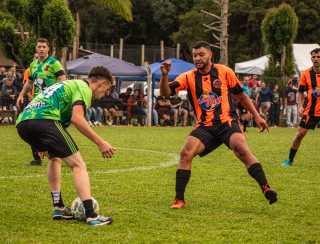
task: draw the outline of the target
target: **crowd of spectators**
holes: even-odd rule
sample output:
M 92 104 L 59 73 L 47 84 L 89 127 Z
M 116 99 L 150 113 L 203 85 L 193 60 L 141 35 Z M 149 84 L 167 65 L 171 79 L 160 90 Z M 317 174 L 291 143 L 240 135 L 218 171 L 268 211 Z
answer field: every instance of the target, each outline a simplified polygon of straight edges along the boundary
M 286 87 L 283 90 L 283 94 L 280 93 L 278 84 L 273 85 L 272 87 L 261 81 L 257 75 L 243 77 L 242 82 L 243 87 L 244 91 L 250 97 L 260 114 L 268 121 L 269 125 L 274 126 L 284 125 L 290 127 L 296 127 L 298 124 L 298 106 L 297 102 L 298 86 L 298 81 L 296 76 L 292 76 L 287 83 Z M 246 120 L 248 120 L 249 124 L 253 125 L 253 121 L 250 116 L 246 116 Z M 285 122 L 281 124 L 281 123 L 280 118 L 285 118 Z
M 102 124 L 111 125 L 115 124 L 130 125 L 137 125 L 142 126 L 146 125 L 147 115 L 147 97 L 146 92 L 139 88 L 135 89 L 128 87 L 124 93 L 118 94 L 113 86 L 111 90 L 106 92 L 105 96 L 99 100 L 95 100 L 90 108 L 87 109 L 87 119 L 91 126 L 101 126 Z M 152 125 L 157 126 L 183 126 L 192 125 L 194 118 L 194 113 L 188 101 L 184 100 L 177 96 L 175 96 L 168 98 L 159 96 L 153 98 L 152 117 Z

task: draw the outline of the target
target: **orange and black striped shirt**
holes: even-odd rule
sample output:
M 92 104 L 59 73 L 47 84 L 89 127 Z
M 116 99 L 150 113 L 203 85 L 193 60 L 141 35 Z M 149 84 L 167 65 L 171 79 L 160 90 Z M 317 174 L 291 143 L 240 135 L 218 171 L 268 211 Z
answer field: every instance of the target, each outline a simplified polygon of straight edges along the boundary
M 178 76 L 175 80 L 169 84 L 172 94 L 176 94 L 181 90 L 187 90 L 189 100 L 195 111 L 197 120 L 196 127 L 203 126 L 212 126 L 221 123 L 230 123 L 233 119 L 237 117 L 236 108 L 231 96 L 233 94 L 238 94 L 244 91 L 234 72 L 229 67 L 219 64 L 214 64 L 209 73 L 205 74 L 202 73 L 196 69 L 193 69 Z
M 307 92 L 307 96 L 306 98 L 305 105 L 306 105 L 303 113 L 305 116 L 314 117 L 320 117 L 320 73 L 316 73 L 313 68 L 309 68 L 303 72 L 301 78 L 299 82 L 299 91 L 302 92 Z

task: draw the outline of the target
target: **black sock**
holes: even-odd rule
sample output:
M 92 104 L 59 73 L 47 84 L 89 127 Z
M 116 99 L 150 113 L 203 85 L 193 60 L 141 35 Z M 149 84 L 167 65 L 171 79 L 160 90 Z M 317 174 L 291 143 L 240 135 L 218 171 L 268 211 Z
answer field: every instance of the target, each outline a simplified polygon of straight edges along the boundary
M 97 217 L 97 213 L 95 212 L 93 207 L 93 203 L 92 199 L 86 199 L 88 200 L 84 200 L 83 203 L 85 210 L 86 217 L 89 218 L 89 217 L 92 218 Z
M 247 124 L 248 126 L 248 121 L 244 121 L 243 124 L 243 132 L 246 132 Z
M 32 153 L 34 160 L 41 160 L 40 156 L 39 156 L 37 151 L 32 147 L 31 150 L 32 148 Z
M 297 149 L 290 148 L 289 154 L 289 158 L 290 162 L 293 162 L 295 155 L 296 155 Z
M 253 178 L 257 181 L 263 192 L 267 189 L 269 189 L 270 188 L 267 181 L 265 174 L 262 167 L 260 163 L 255 163 L 248 168 L 248 172 L 252 178 Z
M 184 200 L 184 194 L 186 186 L 189 180 L 191 174 L 191 170 L 187 170 L 179 169 L 176 172 L 176 199 Z
M 53 205 L 54 207 L 58 207 L 61 208 L 65 207 L 64 203 L 63 202 L 62 195 L 61 197 L 61 192 L 51 192 L 52 199 Z

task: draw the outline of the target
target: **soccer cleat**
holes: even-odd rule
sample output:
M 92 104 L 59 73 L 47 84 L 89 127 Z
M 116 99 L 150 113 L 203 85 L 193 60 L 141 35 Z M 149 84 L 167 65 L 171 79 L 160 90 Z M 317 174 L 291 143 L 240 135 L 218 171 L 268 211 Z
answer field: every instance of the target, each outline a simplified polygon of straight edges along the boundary
M 272 204 L 276 202 L 277 200 L 277 193 L 268 186 L 266 186 L 263 191 L 265 197 L 269 202 L 269 204 Z
M 111 224 L 113 220 L 112 219 L 111 217 L 107 217 L 100 215 L 96 216 L 98 217 L 91 218 L 87 218 L 86 221 L 88 225 L 94 226 L 98 226 Z
M 74 219 L 74 217 L 70 209 L 70 208 L 65 207 L 63 208 L 55 207 L 53 211 L 53 212 L 52 216 L 53 220 L 58 220 L 63 219 L 67 220 Z
M 31 166 L 41 166 L 42 162 L 42 160 L 40 159 L 36 160 L 32 160 L 30 163 Z
M 283 160 L 282 164 L 285 168 L 286 167 L 292 166 L 293 163 L 294 162 L 288 159 L 287 160 Z
M 171 206 L 172 209 L 180 209 L 185 207 L 186 203 L 184 200 L 179 199 L 175 199 L 172 205 Z

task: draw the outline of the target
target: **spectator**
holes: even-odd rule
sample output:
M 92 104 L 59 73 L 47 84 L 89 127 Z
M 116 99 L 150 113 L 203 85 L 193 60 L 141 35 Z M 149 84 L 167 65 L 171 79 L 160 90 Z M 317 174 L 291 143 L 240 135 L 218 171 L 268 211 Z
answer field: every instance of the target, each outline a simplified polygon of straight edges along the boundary
M 250 97 L 251 97 L 251 88 L 249 86 L 250 77 L 249 76 L 245 76 L 243 79 L 242 84 L 243 92 Z
M 117 123 L 117 117 L 118 111 L 120 111 L 124 109 L 125 107 L 121 101 L 121 100 L 114 97 L 112 91 L 107 90 L 105 96 L 100 99 L 99 102 L 100 106 L 102 107 L 105 119 L 105 121 L 107 125 L 111 125 L 115 123 Z
M 6 68 L 4 66 L 0 66 L 0 84 L 2 81 L 6 76 Z
M 183 99 L 181 105 L 179 113 L 179 117 L 180 115 L 182 119 L 182 124 L 184 127 L 188 125 L 189 117 L 192 122 L 194 119 L 194 115 L 192 107 L 190 103 L 187 99 Z
M 3 109 L 8 110 L 15 110 L 15 106 L 14 106 L 17 93 L 17 89 L 13 86 L 14 80 L 12 76 L 9 76 L 3 80 L 3 83 L 1 89 L 2 96 L 1 100 L 2 100 L 1 104 Z
M 251 79 L 249 80 L 248 84 L 249 88 L 251 88 L 255 86 L 260 87 L 261 85 L 261 81 L 258 76 L 259 75 L 253 75 Z
M 87 108 L 87 115 L 86 113 L 87 120 L 90 126 L 102 126 L 103 118 L 103 110 L 99 105 L 99 100 L 93 100 L 92 105 L 90 108 Z
M 152 108 L 152 125 L 154 126 L 158 126 L 159 124 L 159 118 L 158 113 L 155 108 L 156 102 L 156 100 L 154 96 L 153 95 Z M 145 95 L 144 98 L 146 106 L 147 106 L 148 103 L 148 99 L 147 94 L 148 94 L 148 90 L 146 89 Z M 145 109 L 145 114 L 147 114 L 147 107 Z M 145 124 L 147 124 L 146 122 Z
M 257 97 L 261 89 L 262 88 L 258 87 L 255 83 L 252 88 L 250 88 L 251 95 L 250 97 L 257 110 L 258 110 Z
M 285 97 L 285 107 L 284 112 L 286 112 L 287 118 L 287 125 L 288 127 L 292 127 L 296 126 L 297 122 L 298 114 L 297 101 L 297 97 L 298 87 L 293 85 L 293 84 L 292 80 L 289 80 L 286 88 Z
M 170 111 L 171 107 L 170 100 L 165 97 L 160 96 L 160 97 L 157 98 L 157 102 L 155 108 L 157 110 L 159 117 L 160 121 L 164 126 L 168 126 L 171 125 L 170 115 Z
M 270 112 L 270 122 L 271 126 L 279 126 L 280 109 L 281 99 L 280 100 L 279 86 L 276 84 L 275 84 L 273 89 L 272 96 L 272 102 Z
M 137 118 L 140 125 L 144 125 L 145 124 L 146 112 L 145 114 L 146 105 L 144 97 L 143 90 L 139 89 L 135 89 L 134 92 L 133 96 L 130 96 L 128 102 L 128 114 L 129 112 L 129 103 L 131 107 L 131 114 L 132 116 Z M 130 119 L 129 122 L 131 123 Z
M 268 114 L 271 106 L 272 96 L 272 90 L 268 87 L 266 86 L 265 82 L 262 82 L 261 85 L 261 89 L 256 98 L 256 104 L 258 104 L 259 108 L 259 113 L 263 115 L 266 121 L 268 120 Z
M 131 97 L 132 92 L 132 88 L 130 87 L 128 87 L 125 93 L 121 93 L 119 96 L 120 99 L 122 103 L 123 109 L 125 112 L 127 116 L 127 121 L 128 119 L 127 123 L 129 123 L 129 116 L 131 119 L 131 115 L 128 108 L 128 102 L 130 95 Z M 131 108 L 130 109 L 131 111 Z
M 181 98 L 177 95 L 170 97 L 170 100 L 171 108 L 170 112 L 173 118 L 173 126 L 176 127 L 179 121 L 180 109 L 180 105 L 181 107 L 182 102 Z

